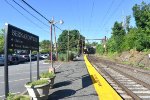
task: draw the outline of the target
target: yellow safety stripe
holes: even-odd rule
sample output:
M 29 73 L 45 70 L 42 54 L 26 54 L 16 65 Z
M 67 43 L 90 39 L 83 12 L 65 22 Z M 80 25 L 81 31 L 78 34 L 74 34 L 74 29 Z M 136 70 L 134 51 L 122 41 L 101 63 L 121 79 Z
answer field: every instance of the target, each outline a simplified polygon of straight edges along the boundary
M 99 99 L 100 100 L 122 100 L 122 98 L 118 94 L 109 84 L 108 82 L 107 84 L 107 82 L 97 71 L 88 60 L 85 54 L 84 58 L 88 71 L 93 82 L 94 86 L 95 89 L 98 95 Z

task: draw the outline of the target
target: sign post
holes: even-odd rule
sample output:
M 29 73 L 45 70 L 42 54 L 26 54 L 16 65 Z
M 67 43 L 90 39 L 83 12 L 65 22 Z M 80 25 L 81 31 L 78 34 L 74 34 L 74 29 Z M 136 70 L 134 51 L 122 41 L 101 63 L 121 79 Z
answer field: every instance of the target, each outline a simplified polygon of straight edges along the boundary
M 5 59 L 4 74 L 5 90 L 5 98 L 7 98 L 9 91 L 8 75 L 8 50 L 10 49 L 14 50 L 15 49 L 26 50 L 30 50 L 30 57 L 31 55 L 31 50 L 34 50 L 39 52 L 39 37 L 26 31 L 16 27 L 12 25 L 6 23 L 5 26 L 5 42 L 4 47 L 5 45 L 4 54 L 5 52 L 5 57 L 4 61 Z M 38 72 L 37 76 L 39 79 L 39 60 L 36 61 L 38 61 L 37 64 L 37 74 Z M 30 66 L 30 79 L 32 82 L 32 74 L 31 63 Z M 31 56 L 30 59 L 31 61 Z
M 8 32 L 8 25 L 6 22 L 5 27 L 5 36 L 4 49 L 4 55 L 5 53 L 4 57 L 5 55 L 4 63 L 5 67 L 4 65 L 4 78 L 5 86 L 4 84 L 5 90 L 5 98 L 8 96 L 9 90 L 8 75 L 8 61 L 7 63 L 8 57 L 8 36 L 7 38 Z

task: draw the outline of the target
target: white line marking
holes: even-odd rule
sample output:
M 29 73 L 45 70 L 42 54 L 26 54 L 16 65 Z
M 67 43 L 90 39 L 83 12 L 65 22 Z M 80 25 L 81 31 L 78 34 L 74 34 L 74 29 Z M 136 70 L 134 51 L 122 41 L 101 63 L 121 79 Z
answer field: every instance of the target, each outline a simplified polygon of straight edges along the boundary
M 62 64 L 58 65 L 55 69 L 57 69 L 64 63 L 60 63 Z
M 22 73 L 10 74 L 8 75 L 12 75 L 10 76 L 15 75 L 27 73 L 31 73 L 29 72 L 22 72 Z M 39 70 L 42 71 L 49 70 L 47 69 L 41 69 L 43 70 Z M 5 75 L 0 75 L 0 77 L 4 76 Z M 34 73 L 38 71 L 32 71 Z
M 9 81 L 10 82 L 15 82 L 25 80 L 31 79 L 29 78 L 23 78 L 25 79 L 21 79 Z M 3 84 L 5 82 L 0 82 L 0 84 Z M 35 78 L 37 77 L 32 77 Z

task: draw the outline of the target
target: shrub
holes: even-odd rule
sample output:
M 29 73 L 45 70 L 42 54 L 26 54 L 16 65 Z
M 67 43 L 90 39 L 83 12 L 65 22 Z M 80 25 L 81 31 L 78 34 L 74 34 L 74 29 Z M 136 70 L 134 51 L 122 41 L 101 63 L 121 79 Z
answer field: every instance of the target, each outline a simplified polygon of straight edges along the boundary
M 10 93 L 9 94 L 7 98 L 7 100 L 30 100 L 30 97 L 27 95 L 17 95 Z
M 47 80 L 37 80 L 35 81 L 26 83 L 27 86 L 29 86 L 33 87 L 37 85 L 48 84 L 50 82 Z
M 74 53 L 70 52 L 69 55 L 69 60 L 72 60 L 73 62 L 74 57 Z
M 67 61 L 67 54 L 63 53 L 61 53 L 60 55 L 59 53 L 58 60 L 61 61 Z
M 56 76 L 54 73 L 55 72 L 44 72 L 40 74 L 40 78 L 52 78 Z

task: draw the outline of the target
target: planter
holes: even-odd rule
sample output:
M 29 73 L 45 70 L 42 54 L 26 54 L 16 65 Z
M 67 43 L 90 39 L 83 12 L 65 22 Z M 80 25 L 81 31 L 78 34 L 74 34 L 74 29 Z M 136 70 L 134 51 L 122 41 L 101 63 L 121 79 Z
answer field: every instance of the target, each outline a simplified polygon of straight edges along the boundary
M 25 84 L 25 88 L 26 87 L 29 94 L 33 99 L 34 100 L 47 100 L 48 98 L 49 90 L 50 86 L 50 82 L 40 85 L 30 86 Z
M 53 88 L 54 82 L 56 76 L 55 76 L 51 78 L 39 78 L 42 80 L 49 80 L 50 82 L 50 88 Z
M 48 80 L 52 83 L 50 83 L 50 88 L 53 88 L 54 82 L 54 80 L 56 76 L 54 72 L 44 72 L 40 74 L 40 79 L 43 80 L 41 79 Z

